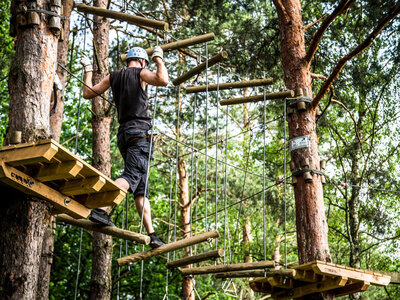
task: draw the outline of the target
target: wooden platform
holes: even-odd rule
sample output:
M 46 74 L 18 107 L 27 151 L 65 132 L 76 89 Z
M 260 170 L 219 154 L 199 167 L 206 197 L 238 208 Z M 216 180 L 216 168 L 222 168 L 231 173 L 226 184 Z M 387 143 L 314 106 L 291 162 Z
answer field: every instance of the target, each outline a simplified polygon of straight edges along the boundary
M 385 286 L 390 283 L 390 276 L 383 275 L 372 271 L 356 269 L 321 261 L 316 261 L 295 267 L 292 269 L 272 271 L 267 273 L 265 277 L 253 279 L 250 283 L 250 287 L 256 292 L 261 292 L 270 294 L 272 299 L 289 299 L 296 298 L 315 293 L 329 291 L 333 293 L 338 297 L 367 290 L 370 285 Z
M 0 149 L 0 181 L 13 187 L 25 193 L 40 197 L 54 204 L 57 211 L 65 213 L 75 218 L 86 218 L 92 208 L 115 205 L 119 204 L 125 197 L 126 191 L 120 188 L 109 178 L 55 141 L 51 139 L 2 147 Z

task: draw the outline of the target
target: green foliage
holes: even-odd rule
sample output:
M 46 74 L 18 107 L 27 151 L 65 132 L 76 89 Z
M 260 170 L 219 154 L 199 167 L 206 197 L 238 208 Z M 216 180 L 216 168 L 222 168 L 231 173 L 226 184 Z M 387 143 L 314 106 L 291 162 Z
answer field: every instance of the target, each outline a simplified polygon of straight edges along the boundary
M 278 245 L 283 256 L 285 229 L 287 236 L 287 258 L 289 262 L 297 260 L 294 196 L 289 184 L 284 188 L 283 179 L 291 180 L 285 169 L 284 102 L 257 103 L 217 108 L 218 101 L 225 98 L 243 96 L 243 91 L 223 91 L 189 95 L 182 89 L 170 87 L 149 90 L 151 109 L 155 114 L 154 125 L 161 133 L 156 140 L 156 148 L 149 179 L 151 205 L 155 229 L 166 242 L 181 238 L 178 176 L 176 169 L 176 155 L 185 162 L 190 196 L 194 200 L 191 211 L 192 235 L 217 228 L 222 236 L 217 243 L 204 243 L 192 248 L 192 253 L 201 253 L 217 247 L 226 249 L 226 257 L 219 262 L 232 263 L 242 262 L 244 257 L 243 228 L 249 217 L 252 239 L 248 245 L 254 261 L 271 260 Z M 400 228 L 397 221 L 399 208 L 399 119 L 399 21 L 397 17 L 382 33 L 373 45 L 347 64 L 334 84 L 334 98 L 344 106 L 323 99 L 321 107 L 330 106 L 318 123 L 321 156 L 328 161 L 327 176 L 329 181 L 324 187 L 331 253 L 334 263 L 348 265 L 353 248 L 349 234 L 349 204 L 361 187 L 357 209 L 359 223 L 360 259 L 362 269 L 400 271 L 398 253 Z M 274 84 L 266 88 L 266 92 L 285 89 L 280 54 L 280 39 L 277 15 L 271 1 L 195 1 L 167 0 L 168 14 L 160 1 L 128 2 L 128 12 L 142 11 L 146 16 L 168 20 L 172 28 L 171 33 L 177 40 L 214 31 L 216 39 L 206 45 L 193 46 L 189 49 L 194 55 L 211 56 L 222 49 L 229 51 L 229 58 L 219 66 L 215 66 L 191 81 L 191 85 L 270 77 L 274 77 Z M 178 271 L 166 271 L 165 261 L 184 256 L 182 250 L 144 262 L 143 277 L 140 263 L 119 269 L 115 262 L 118 257 L 141 251 L 143 246 L 114 239 L 113 266 L 113 287 L 113 298 L 139 299 L 139 286 L 142 281 L 144 299 L 163 299 L 168 281 L 168 299 L 181 299 L 182 278 Z M 361 1 L 337 18 L 325 33 L 311 66 L 311 72 L 328 76 L 339 59 L 354 48 L 372 31 L 378 20 L 392 8 L 396 1 Z M 50 290 L 51 299 L 72 299 L 74 295 L 79 250 L 80 230 L 59 224 L 56 231 L 55 253 Z M 75 138 L 78 131 L 77 153 L 90 163 L 92 142 L 90 102 L 81 99 L 78 129 L 77 121 L 81 84 L 71 76 L 67 78 L 64 121 L 61 142 L 72 151 L 75 147 Z M 134 44 L 149 47 L 163 40 L 137 27 L 114 22 L 110 51 L 111 70 L 123 67 L 118 57 Z M 7 35 L 9 2 L 3 0 L 0 10 L 0 119 L 0 134 L 4 135 L 7 123 L 8 96 L 6 78 L 12 55 L 12 39 Z M 78 298 L 88 298 L 91 262 L 91 234 L 83 232 Z M 114 210 L 113 219 L 117 226 L 138 232 L 141 224 L 130 196 Z M 209 299 L 233 299 L 220 281 L 210 275 L 196 277 L 196 291 L 201 298 L 211 291 L 217 293 Z M 333 11 L 338 1 L 303 1 L 302 14 L 304 24 L 308 24 Z M 79 50 L 83 50 L 84 35 L 81 29 L 86 24 L 81 17 L 74 15 L 72 26 L 78 30 L 71 45 L 69 67 L 75 75 L 80 76 Z M 182 57 L 175 51 L 165 54 L 171 79 L 196 66 L 197 60 L 189 56 Z M 112 178 L 117 178 L 123 169 L 123 161 L 116 146 L 117 121 L 114 117 L 111 133 Z M 383 299 L 387 293 L 381 288 L 371 288 L 362 299 Z M 305 38 L 307 45 L 319 26 L 320 22 L 306 30 Z M 400 297 L 400 288 L 390 285 L 387 290 L 393 300 Z M 234 279 L 238 293 L 247 287 L 248 279 Z M 313 78 L 313 94 L 317 93 L 323 81 Z M 247 95 L 261 94 L 264 90 L 260 88 L 250 88 Z M 347 182 L 348 186 L 340 186 L 336 182 Z M 113 1 L 112 9 L 121 9 Z M 286 152 L 286 163 L 291 155 Z

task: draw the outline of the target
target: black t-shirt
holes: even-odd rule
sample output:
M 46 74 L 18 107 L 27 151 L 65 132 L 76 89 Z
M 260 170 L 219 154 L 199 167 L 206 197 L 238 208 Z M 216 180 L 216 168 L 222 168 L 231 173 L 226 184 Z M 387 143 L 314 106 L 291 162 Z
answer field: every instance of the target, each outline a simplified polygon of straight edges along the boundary
M 141 68 L 130 67 L 121 69 L 110 74 L 110 82 L 113 94 L 113 98 L 117 108 L 118 116 L 118 120 L 121 126 L 127 122 L 132 123 L 140 123 L 142 122 L 150 124 L 151 118 L 148 109 L 148 105 L 147 98 L 148 100 L 147 89 L 144 91 L 140 83 L 140 73 L 143 69 Z

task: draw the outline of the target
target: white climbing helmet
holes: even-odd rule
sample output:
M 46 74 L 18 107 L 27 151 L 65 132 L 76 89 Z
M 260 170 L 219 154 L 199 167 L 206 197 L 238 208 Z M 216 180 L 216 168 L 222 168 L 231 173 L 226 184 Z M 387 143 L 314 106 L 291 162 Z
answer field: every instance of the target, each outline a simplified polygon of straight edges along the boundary
M 147 52 L 143 48 L 139 47 L 132 47 L 128 52 L 126 59 L 127 61 L 131 58 L 145 59 L 147 64 L 149 64 L 149 60 Z

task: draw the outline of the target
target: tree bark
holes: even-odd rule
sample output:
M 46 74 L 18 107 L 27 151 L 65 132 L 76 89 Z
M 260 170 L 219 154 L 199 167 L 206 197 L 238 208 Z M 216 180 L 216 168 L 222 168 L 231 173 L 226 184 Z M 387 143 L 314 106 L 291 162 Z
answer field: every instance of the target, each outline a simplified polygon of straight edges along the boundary
M 297 177 L 297 183 L 294 187 L 296 214 L 296 219 L 298 254 L 300 264 L 315 260 L 331 261 L 328 240 L 328 229 L 325 214 L 322 185 L 319 175 L 313 175 L 313 182 L 306 183 L 302 176 Z M 301 5 L 299 0 L 273 0 L 277 9 L 280 29 L 282 62 L 284 71 L 285 84 L 288 89 L 295 90 L 299 88 L 305 88 L 307 92 L 306 96 L 312 97 L 309 63 L 305 59 L 305 53 L 304 30 L 301 12 Z M 307 104 L 307 109 L 303 111 L 297 111 L 288 117 L 289 139 L 300 136 L 309 136 L 311 146 L 291 151 L 291 159 L 298 168 L 302 166 L 305 158 L 309 160 L 309 168 L 319 170 L 320 160 L 318 149 L 318 138 L 316 132 L 316 109 Z M 332 295 L 324 295 L 323 299 L 333 299 Z
M 90 286 L 90 299 L 110 299 L 112 290 L 111 270 L 112 256 L 112 237 L 98 232 L 93 233 L 93 251 L 92 270 Z M 92 118 L 93 142 L 93 166 L 99 170 L 107 176 L 111 176 L 110 138 L 110 131 L 111 117 L 107 115 L 108 105 L 101 97 L 95 97 L 92 101 L 92 109 L 94 113 Z M 93 85 L 97 83 L 109 73 L 108 58 L 109 31 L 110 25 L 108 20 L 102 17 L 94 16 L 93 34 L 94 48 L 93 58 L 94 64 Z M 104 0 L 94 0 L 94 6 L 106 8 L 108 2 Z
M 59 142 L 61 134 L 62 123 L 63 119 L 64 105 L 65 85 L 67 74 L 65 70 L 61 68 L 57 68 L 57 74 L 59 78 L 64 89 L 57 92 L 57 105 L 54 114 L 50 117 L 51 133 L 52 138 Z M 58 41 L 58 53 L 57 62 L 62 65 L 66 66 L 68 59 L 68 51 L 70 27 L 70 17 L 73 7 L 74 0 L 63 0 L 62 3 L 64 20 L 63 33 L 62 32 L 63 39 Z
M 40 300 L 49 298 L 49 288 L 51 268 L 53 260 L 54 242 L 54 235 L 53 220 L 46 229 L 43 240 L 42 254 L 40 260 L 40 267 L 38 285 L 37 299 Z M 50 125 L 51 137 L 57 141 L 61 140 L 60 139 L 63 118 L 64 106 L 64 96 L 66 76 L 66 73 L 63 69 L 59 68 L 57 74 L 64 89 L 56 91 L 57 95 L 57 105 L 53 102 L 52 106 L 56 105 L 54 113 L 50 117 Z M 62 35 L 64 39 L 58 41 L 57 62 L 63 65 L 66 65 L 68 53 L 70 15 L 73 7 L 73 0 L 63 0 L 62 4 L 63 8 L 64 24 Z
M 42 16 L 40 24 L 33 27 L 17 27 L 17 34 L 15 44 L 16 54 L 10 69 L 9 80 L 10 103 L 9 124 L 9 132 L 22 131 L 22 142 L 48 138 L 50 134 L 49 118 L 50 108 L 50 100 L 56 67 L 57 51 L 57 37 L 48 29 L 46 24 L 48 17 Z M 0 216 L 0 299 L 33 299 L 37 298 L 39 266 L 44 233 L 49 224 L 52 207 L 48 202 L 27 195 L 5 186 L 0 186 L 0 193 L 6 198 L 13 201 L 4 201 Z M 12 24 L 16 26 L 16 8 L 18 3 L 13 1 L 11 6 Z M 49 6 L 48 1 L 38 1 L 38 9 Z

